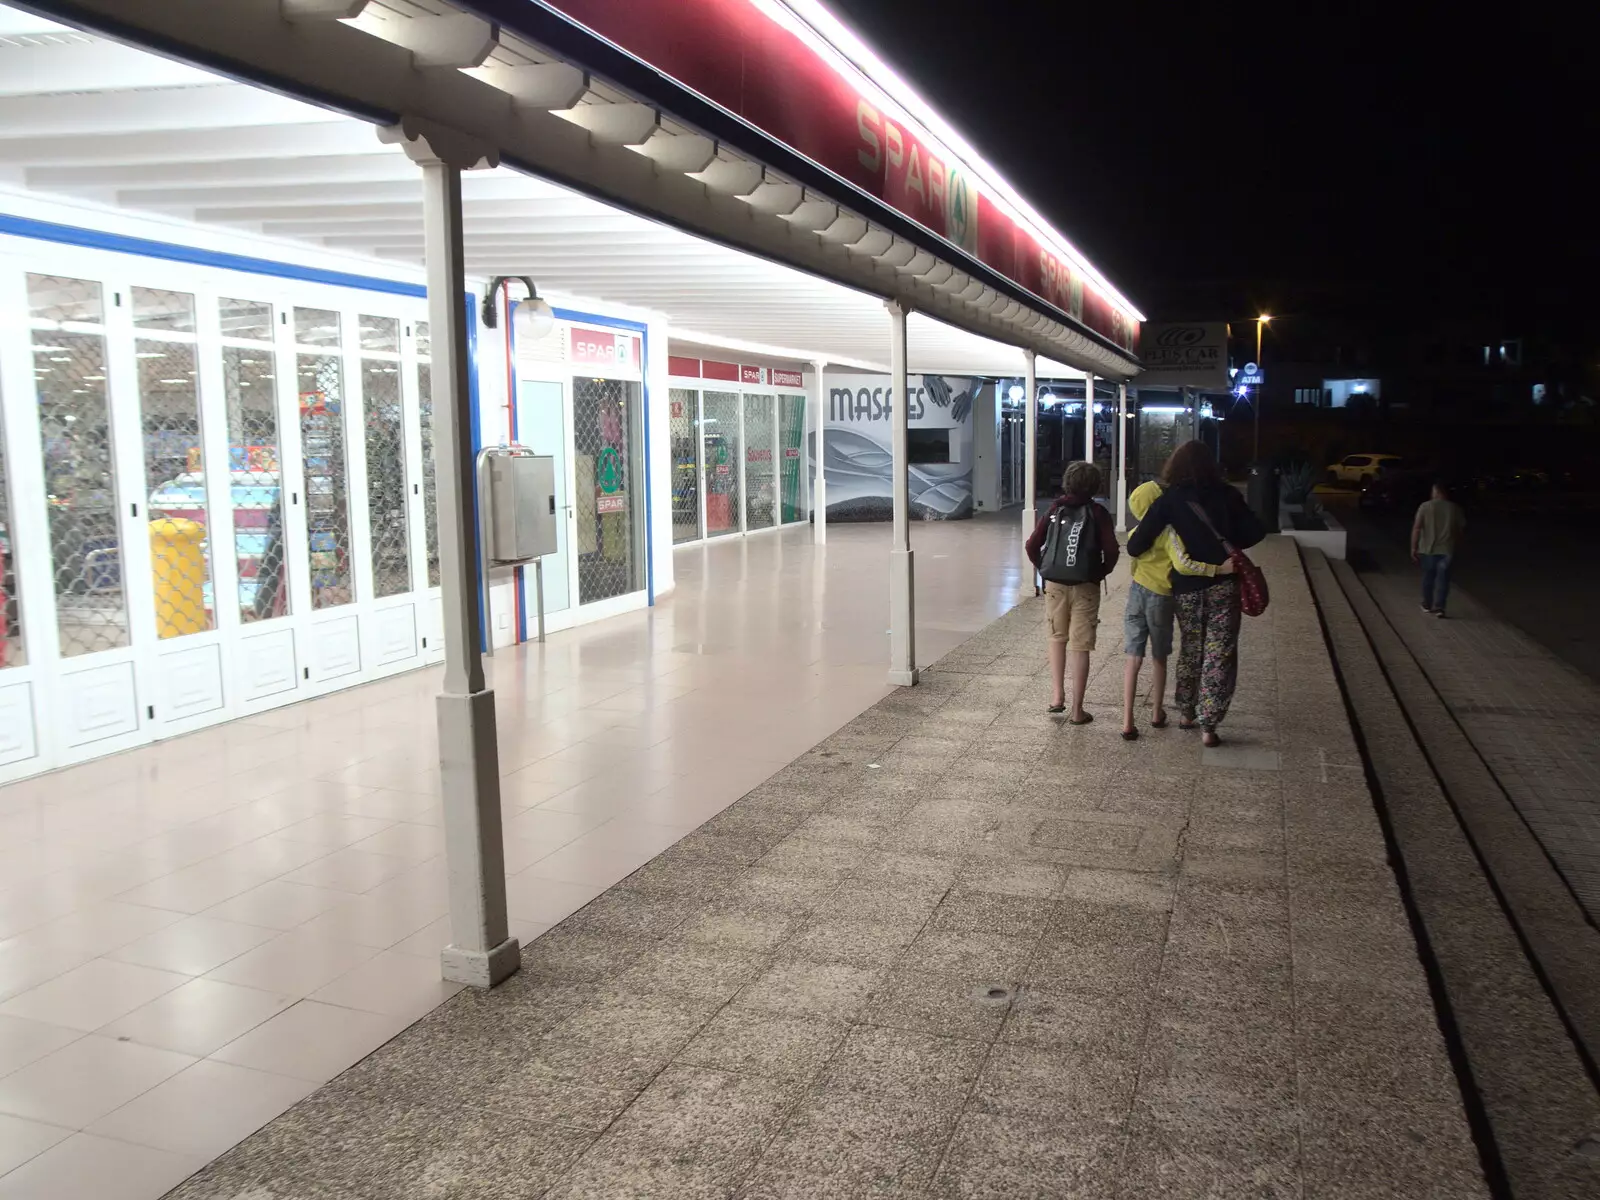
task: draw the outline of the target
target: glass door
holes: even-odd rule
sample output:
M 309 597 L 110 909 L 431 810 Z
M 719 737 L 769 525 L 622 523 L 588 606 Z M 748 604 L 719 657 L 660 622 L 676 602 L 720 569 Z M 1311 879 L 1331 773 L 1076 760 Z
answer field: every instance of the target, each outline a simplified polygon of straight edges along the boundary
M 777 478 L 775 456 L 776 420 L 774 395 L 746 394 L 743 398 L 745 451 L 745 465 L 746 531 L 773 528 L 777 515 Z
M 644 537 L 644 473 L 642 467 L 641 387 L 638 383 L 613 379 L 575 378 L 573 400 L 575 495 L 574 521 L 578 560 L 578 604 L 587 605 L 642 590 L 645 586 Z
M 674 388 L 669 392 L 669 429 L 671 441 L 673 541 L 677 543 L 698 540 L 703 536 L 701 506 L 701 448 L 700 444 L 699 391 Z
M 712 537 L 739 532 L 742 520 L 742 494 L 740 489 L 742 448 L 740 399 L 739 394 L 707 391 L 702 394 L 703 413 L 705 520 L 707 537 Z
M 569 555 L 574 525 L 574 515 L 570 494 L 568 424 L 565 409 L 565 388 L 560 382 L 521 380 L 518 385 L 518 396 L 516 440 L 537 454 L 551 456 L 554 466 L 557 506 L 557 551 L 544 557 L 543 565 L 544 603 L 546 616 L 569 610 L 572 605 Z M 537 600 L 533 571 L 524 569 L 524 614 L 529 630 L 537 627 Z

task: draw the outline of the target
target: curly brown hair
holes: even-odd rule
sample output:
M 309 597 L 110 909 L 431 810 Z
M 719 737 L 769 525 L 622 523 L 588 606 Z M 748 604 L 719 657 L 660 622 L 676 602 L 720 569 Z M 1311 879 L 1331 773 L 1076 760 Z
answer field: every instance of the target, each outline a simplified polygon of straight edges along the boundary
M 1102 473 L 1096 464 L 1085 461 L 1075 461 L 1068 464 L 1063 474 L 1062 483 L 1063 490 L 1070 495 L 1084 495 L 1092 497 L 1099 492 L 1103 481 Z
M 1209 447 L 1199 440 L 1191 440 L 1178 447 L 1167 460 L 1162 473 L 1162 483 L 1168 487 L 1189 485 L 1199 487 L 1222 482 L 1222 476 L 1216 459 Z

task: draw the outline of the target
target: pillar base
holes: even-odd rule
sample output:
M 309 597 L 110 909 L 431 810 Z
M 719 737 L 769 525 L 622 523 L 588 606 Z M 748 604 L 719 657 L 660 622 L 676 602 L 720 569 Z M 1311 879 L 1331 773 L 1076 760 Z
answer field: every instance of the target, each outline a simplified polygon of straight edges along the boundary
M 915 686 L 919 677 L 915 661 L 914 598 L 914 556 L 911 550 L 891 550 L 890 575 L 890 658 L 889 683 L 895 686 Z
M 514 937 L 487 951 L 465 949 L 452 945 L 446 947 L 441 956 L 442 977 L 447 980 L 485 989 L 495 987 L 520 969 L 520 944 Z

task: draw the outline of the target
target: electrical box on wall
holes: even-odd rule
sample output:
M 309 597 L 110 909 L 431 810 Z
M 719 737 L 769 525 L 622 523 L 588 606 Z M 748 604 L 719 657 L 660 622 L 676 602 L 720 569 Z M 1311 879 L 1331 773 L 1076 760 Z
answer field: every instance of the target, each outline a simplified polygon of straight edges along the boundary
M 504 446 L 482 450 L 479 461 L 479 498 L 484 540 L 484 557 L 489 567 L 524 564 L 556 551 L 557 507 L 554 461 L 550 456 L 535 455 L 520 446 Z

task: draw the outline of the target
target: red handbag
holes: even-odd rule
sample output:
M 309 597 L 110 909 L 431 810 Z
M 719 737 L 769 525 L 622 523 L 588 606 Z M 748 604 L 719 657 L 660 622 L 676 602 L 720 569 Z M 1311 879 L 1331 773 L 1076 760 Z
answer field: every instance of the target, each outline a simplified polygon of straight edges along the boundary
M 1270 599 L 1268 586 L 1263 570 L 1241 550 L 1234 546 L 1220 534 L 1201 505 L 1191 500 L 1189 506 L 1221 545 L 1234 567 L 1234 573 L 1239 582 L 1241 611 L 1246 615 L 1254 617 L 1262 615 L 1267 609 Z

